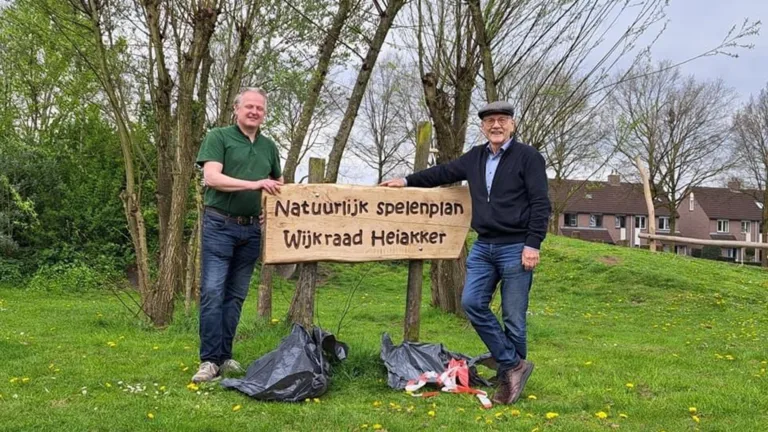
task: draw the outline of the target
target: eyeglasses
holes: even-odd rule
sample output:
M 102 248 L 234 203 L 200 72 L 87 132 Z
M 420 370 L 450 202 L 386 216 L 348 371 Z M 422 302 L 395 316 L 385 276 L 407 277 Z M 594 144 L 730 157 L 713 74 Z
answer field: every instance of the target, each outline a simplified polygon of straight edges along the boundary
M 488 126 L 490 126 L 494 125 L 497 121 L 500 126 L 504 126 L 509 123 L 510 123 L 512 119 L 508 117 L 501 117 L 499 118 L 484 118 L 482 121 L 483 125 Z

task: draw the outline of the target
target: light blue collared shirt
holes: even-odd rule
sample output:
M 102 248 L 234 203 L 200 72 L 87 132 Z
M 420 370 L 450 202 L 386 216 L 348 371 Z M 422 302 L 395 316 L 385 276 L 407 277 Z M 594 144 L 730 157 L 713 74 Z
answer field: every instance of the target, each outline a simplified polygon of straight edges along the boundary
M 489 154 L 486 163 L 485 172 L 487 194 L 490 196 L 491 189 L 494 176 L 499 164 L 502 155 L 508 148 L 513 140 L 510 139 L 503 144 L 500 149 L 496 154 L 493 154 L 492 149 L 490 143 L 485 147 Z

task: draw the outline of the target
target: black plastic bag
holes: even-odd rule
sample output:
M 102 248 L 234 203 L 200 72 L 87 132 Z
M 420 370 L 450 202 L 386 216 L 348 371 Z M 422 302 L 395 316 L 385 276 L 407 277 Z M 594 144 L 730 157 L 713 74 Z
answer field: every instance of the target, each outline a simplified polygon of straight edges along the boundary
M 236 389 L 258 400 L 296 402 L 321 396 L 327 391 L 330 379 L 330 361 L 340 361 L 346 359 L 349 347 L 342 342 L 337 341 L 333 335 L 315 327 L 310 334 L 301 326 L 294 323 L 291 333 L 282 340 L 278 348 L 257 359 L 248 367 L 245 377 L 241 379 L 224 379 L 221 383 L 222 387 Z
M 423 373 L 431 371 L 441 374 L 447 367 L 451 359 L 466 360 L 469 372 L 470 386 L 492 386 L 491 382 L 478 375 L 476 365 L 481 364 L 492 369 L 496 369 L 496 363 L 488 353 L 472 358 L 460 353 L 453 352 L 446 350 L 442 344 L 405 342 L 396 347 L 388 334 L 384 332 L 382 339 L 380 356 L 388 372 L 388 385 L 395 389 L 404 389 L 410 380 L 417 380 Z

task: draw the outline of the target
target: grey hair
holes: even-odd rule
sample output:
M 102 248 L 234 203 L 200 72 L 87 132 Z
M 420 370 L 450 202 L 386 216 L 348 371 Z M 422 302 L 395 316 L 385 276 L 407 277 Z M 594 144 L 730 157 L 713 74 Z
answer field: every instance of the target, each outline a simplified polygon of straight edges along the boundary
M 234 106 L 236 107 L 239 105 L 243 95 L 249 92 L 254 92 L 259 94 L 264 97 L 265 103 L 268 101 L 268 96 L 265 90 L 261 88 L 255 87 L 246 87 L 242 89 L 237 95 L 234 100 Z

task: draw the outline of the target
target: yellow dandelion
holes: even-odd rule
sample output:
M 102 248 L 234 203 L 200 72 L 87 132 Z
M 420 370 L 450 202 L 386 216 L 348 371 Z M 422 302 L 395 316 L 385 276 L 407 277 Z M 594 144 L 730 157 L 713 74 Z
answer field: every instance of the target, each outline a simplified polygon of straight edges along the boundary
M 465 409 L 463 408 L 457 408 L 457 412 L 465 412 Z
M 489 424 L 493 424 L 493 420 L 491 419 L 486 419 L 485 423 L 491 425 Z
M 697 412 L 697 408 L 695 407 L 689 407 L 688 410 L 690 414 L 696 414 Z
M 320 403 L 320 399 L 318 398 L 313 398 L 313 402 L 316 403 Z
M 427 413 L 430 417 L 434 417 L 436 416 L 436 412 L 431 410 Z
M 188 389 L 191 391 L 195 391 L 199 390 L 199 386 L 193 382 L 187 385 L 187 389 Z
M 545 418 L 549 420 L 557 418 L 559 415 L 558 413 L 552 412 L 548 412 L 547 414 L 546 412 Z
M 309 403 L 311 402 L 311 399 L 310 398 L 306 398 L 304 401 L 304 402 Z
M 271 320 L 271 324 L 275 324 L 279 323 L 279 319 L 274 318 L 272 319 Z
M 726 359 L 732 361 L 736 359 L 731 355 L 726 355 L 725 357 Z
M 531 430 L 533 431 L 530 432 L 538 432 L 539 430 L 539 428 L 537 427 Z
M 632 383 L 626 383 L 625 386 L 630 389 L 634 388 L 634 384 Z
M 530 395 L 529 394 L 528 399 L 533 400 L 537 400 L 537 397 L 534 395 Z
M 374 401 L 373 403 L 373 407 L 380 407 L 382 403 L 379 401 Z
M 27 377 L 23 377 L 21 381 L 25 384 L 29 382 L 30 380 L 31 379 Z
M 189 367 L 183 367 L 182 371 L 186 372 L 187 371 L 189 370 Z
M 592 361 L 588 361 L 584 363 L 586 366 L 589 366 L 593 364 L 593 362 Z
M 166 391 L 166 386 L 160 386 L 159 389 L 159 391 L 163 391 L 162 392 Z
M 627 419 L 628 417 L 628 415 L 624 413 L 620 413 L 619 416 L 620 418 Z
M 496 414 L 495 412 L 495 417 L 497 418 L 501 418 L 503 415 L 503 413 L 501 412 L 497 412 Z
M 14 377 L 10 379 L 9 382 L 12 383 L 16 383 L 18 381 L 18 377 Z
M 383 428 L 381 424 L 374 424 L 373 427 L 374 430 L 379 430 Z
M 106 382 L 105 385 L 105 387 L 110 388 L 113 386 L 108 382 Z
M 691 419 L 697 423 L 701 422 L 700 421 L 699 417 L 695 415 L 693 415 Z
M 239 411 L 242 407 L 242 406 L 238 404 L 238 405 L 233 406 L 232 411 L 235 412 Z
M 159 350 L 159 346 L 153 346 L 153 350 Z
M 600 419 L 606 419 L 608 416 L 608 414 L 602 411 L 595 413 L 595 416 Z
M 363 424 L 359 427 L 361 427 L 361 429 L 366 429 L 368 428 L 368 424 Z
M 510 412 L 511 415 L 514 416 L 520 416 L 521 414 L 520 410 L 516 409 L 512 409 Z
M 106 344 L 110 347 L 113 348 L 117 346 L 116 342 L 110 341 Z
M 477 416 L 475 420 L 478 421 L 480 421 L 482 418 L 482 416 Z
M 150 420 L 153 419 L 154 419 L 154 414 L 151 412 L 150 411 L 147 415 L 147 416 Z

